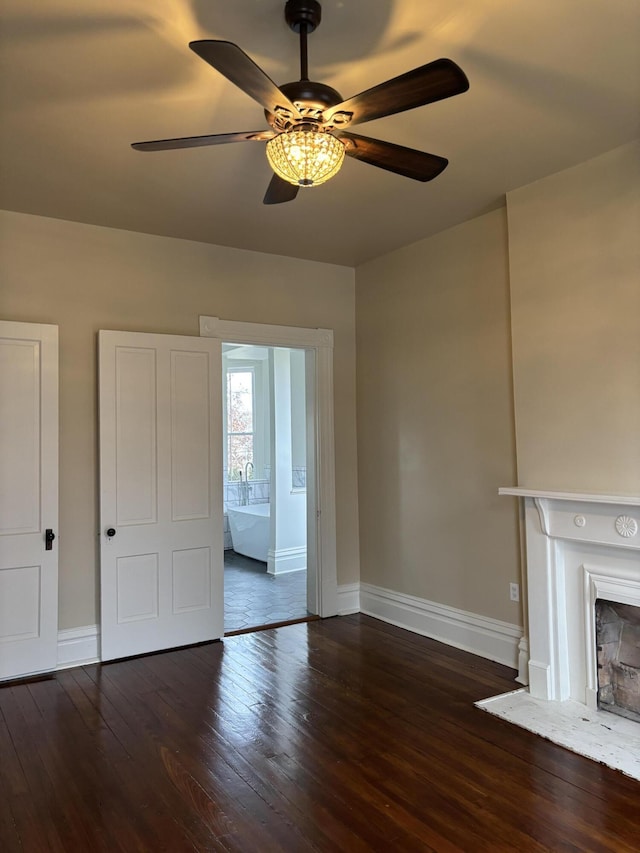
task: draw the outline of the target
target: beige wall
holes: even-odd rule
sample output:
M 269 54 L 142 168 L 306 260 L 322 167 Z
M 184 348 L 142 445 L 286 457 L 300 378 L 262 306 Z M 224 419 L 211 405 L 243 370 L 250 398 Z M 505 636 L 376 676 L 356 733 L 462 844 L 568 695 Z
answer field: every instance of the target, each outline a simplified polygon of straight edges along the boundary
M 521 623 L 519 605 L 510 602 L 508 583 L 520 579 L 516 501 L 498 497 L 499 486 L 516 482 L 512 402 L 506 219 L 503 208 L 359 267 L 356 272 L 359 499 L 361 526 L 361 581 L 513 623 Z
M 497 487 L 516 483 L 513 401 L 516 409 L 519 484 L 535 488 L 639 493 L 640 482 L 640 144 L 624 147 L 508 195 L 509 244 L 504 210 L 493 212 L 361 266 L 356 270 L 358 450 L 362 581 L 513 623 L 521 622 L 519 607 L 508 600 L 508 582 L 519 579 L 516 500 L 497 497 Z M 199 313 L 230 319 L 334 329 L 339 584 L 359 580 L 355 420 L 354 270 L 346 268 L 5 212 L 0 214 L 0 248 L 4 275 L 0 290 L 0 318 L 60 325 L 61 407 L 60 628 L 73 627 L 97 621 L 97 466 L 95 333 L 100 327 L 197 335 Z M 514 392 L 512 386 L 508 266 L 510 270 Z
M 640 494 L 640 143 L 626 146 L 508 194 L 508 211 L 516 426 L 520 485 L 530 488 Z
M 333 329 L 335 333 L 335 405 L 338 583 L 357 582 L 358 568 L 355 403 L 354 272 L 348 268 L 13 213 L 0 212 L 0 249 L 3 270 L 0 288 L 0 318 L 60 325 L 60 629 L 92 624 L 97 621 L 97 518 L 96 335 L 98 328 L 199 335 L 198 315 L 207 313 L 224 319 Z

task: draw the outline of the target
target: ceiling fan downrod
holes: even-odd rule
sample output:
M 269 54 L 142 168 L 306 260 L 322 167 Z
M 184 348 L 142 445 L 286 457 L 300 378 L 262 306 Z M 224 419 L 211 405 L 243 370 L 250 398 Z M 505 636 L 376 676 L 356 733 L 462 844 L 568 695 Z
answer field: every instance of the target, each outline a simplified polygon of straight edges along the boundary
M 299 34 L 300 38 L 300 82 L 309 82 L 308 71 L 308 59 L 307 36 L 315 30 L 321 21 L 321 6 L 318 0 L 287 0 L 285 7 L 285 19 L 291 30 Z

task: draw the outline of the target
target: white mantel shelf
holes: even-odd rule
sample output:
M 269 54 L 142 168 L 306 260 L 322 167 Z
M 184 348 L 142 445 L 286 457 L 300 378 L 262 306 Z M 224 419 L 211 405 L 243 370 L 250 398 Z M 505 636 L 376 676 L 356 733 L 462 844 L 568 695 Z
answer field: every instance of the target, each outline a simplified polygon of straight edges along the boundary
M 611 495 L 591 493 L 566 492 L 529 489 L 525 487 L 500 487 L 498 491 L 499 495 L 555 500 L 596 503 L 621 505 L 640 506 L 640 496 L 626 495 Z

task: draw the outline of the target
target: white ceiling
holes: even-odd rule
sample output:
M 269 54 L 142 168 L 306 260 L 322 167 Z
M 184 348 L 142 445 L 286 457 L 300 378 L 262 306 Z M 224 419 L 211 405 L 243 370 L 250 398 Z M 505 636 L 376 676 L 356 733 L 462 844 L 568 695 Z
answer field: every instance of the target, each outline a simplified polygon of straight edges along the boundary
M 237 43 L 279 84 L 298 78 L 298 40 L 283 21 L 284 0 L 75 0 L 2 0 L 0 19 L 0 208 L 353 266 L 501 205 L 505 192 L 585 160 L 640 136 L 640 2 L 629 0 L 324 0 L 322 25 L 309 39 L 310 76 L 338 89 L 345 98 L 434 59 L 448 56 L 461 66 L 470 80 L 469 93 L 357 127 L 357 132 L 448 157 L 450 167 L 431 183 L 421 184 L 348 158 L 340 174 L 324 186 L 301 191 L 293 203 L 264 207 L 262 199 L 271 175 L 262 143 L 252 142 L 196 149 L 148 153 L 134 152 L 128 143 L 144 140 L 266 128 L 262 108 L 189 50 L 189 40 L 217 37 Z

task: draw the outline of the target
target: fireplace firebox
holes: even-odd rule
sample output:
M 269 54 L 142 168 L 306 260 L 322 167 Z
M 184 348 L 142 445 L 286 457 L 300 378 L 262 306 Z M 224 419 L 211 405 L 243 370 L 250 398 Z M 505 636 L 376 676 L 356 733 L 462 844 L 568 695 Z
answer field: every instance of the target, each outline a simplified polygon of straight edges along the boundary
M 640 607 L 601 599 L 597 599 L 595 603 L 596 644 L 598 679 L 598 709 L 607 710 L 640 722 Z

